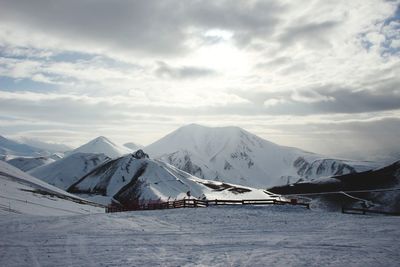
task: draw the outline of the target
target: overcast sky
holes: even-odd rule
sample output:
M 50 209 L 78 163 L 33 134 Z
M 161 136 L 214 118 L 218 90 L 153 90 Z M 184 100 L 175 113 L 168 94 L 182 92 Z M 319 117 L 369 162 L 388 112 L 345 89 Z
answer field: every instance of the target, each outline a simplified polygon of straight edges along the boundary
M 119 143 L 130 141 L 147 145 L 183 124 L 196 123 L 212 126 L 237 125 L 271 141 L 330 155 L 353 155 L 359 153 L 391 152 L 400 151 L 400 1 L 357 0 L 283 1 L 274 0 L 256 1 L 250 0 L 236 1 L 144 0 L 140 1 L 70 0 L 0 0 L 0 134 L 10 137 L 23 136 L 72 145 L 78 145 L 102 134 Z

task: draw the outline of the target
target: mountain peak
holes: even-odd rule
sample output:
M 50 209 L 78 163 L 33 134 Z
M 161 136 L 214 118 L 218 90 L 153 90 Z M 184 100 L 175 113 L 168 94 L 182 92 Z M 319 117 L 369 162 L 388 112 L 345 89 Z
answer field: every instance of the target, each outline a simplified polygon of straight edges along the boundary
M 200 124 L 193 123 L 182 126 L 176 130 L 178 131 L 196 130 L 211 131 L 245 131 L 241 128 L 236 126 L 222 126 L 214 127 L 202 125 Z
M 95 138 L 91 141 L 89 142 L 105 142 L 109 143 L 114 144 L 114 143 L 110 141 L 107 137 L 103 136 L 99 136 Z
M 107 138 L 103 136 L 100 136 L 79 147 L 72 151 L 71 153 L 83 152 L 84 153 L 93 153 L 97 154 L 102 153 L 109 157 L 114 158 L 119 157 L 125 154 L 127 154 L 133 152 L 129 149 L 125 147 L 120 146 L 116 144 Z

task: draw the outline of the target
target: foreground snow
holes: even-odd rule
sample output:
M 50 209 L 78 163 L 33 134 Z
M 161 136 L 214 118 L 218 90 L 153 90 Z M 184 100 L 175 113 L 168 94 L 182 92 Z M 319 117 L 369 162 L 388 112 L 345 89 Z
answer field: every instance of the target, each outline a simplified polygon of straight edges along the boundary
M 269 207 L 221 207 L 137 212 L 60 217 L 0 216 L 0 266 L 7 266 L 397 266 L 400 259 L 398 252 L 400 248 L 398 227 L 400 218 L 396 217 L 343 215 L 337 213 L 317 212 L 295 207 Z

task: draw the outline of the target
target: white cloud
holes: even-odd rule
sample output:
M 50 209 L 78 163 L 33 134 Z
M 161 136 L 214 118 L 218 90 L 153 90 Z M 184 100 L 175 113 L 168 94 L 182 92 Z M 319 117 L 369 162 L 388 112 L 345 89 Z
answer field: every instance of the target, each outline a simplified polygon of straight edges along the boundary
M 335 98 L 331 96 L 326 95 L 322 95 L 321 93 L 311 90 L 302 90 L 304 91 L 295 90 L 291 96 L 291 97 L 294 101 L 306 103 L 311 103 L 324 102 L 335 101 Z
M 264 106 L 268 107 L 275 106 L 279 104 L 282 104 L 287 102 L 288 101 L 284 99 L 280 99 L 273 98 L 269 99 L 268 99 L 264 101 Z
M 14 132 L 23 131 L 33 135 L 37 129 L 29 130 L 33 125 L 42 123 L 47 137 L 61 125 L 66 128 L 58 137 L 81 131 L 88 137 L 92 128 L 113 135 L 118 132 L 118 138 L 124 139 L 133 132 L 127 125 L 138 127 L 139 142 L 146 143 L 179 125 L 196 121 L 214 125 L 229 124 L 242 125 L 262 133 L 272 133 L 275 141 L 300 146 L 304 140 L 299 137 L 288 137 L 285 126 L 278 123 L 284 121 L 300 129 L 305 128 L 290 120 L 294 117 L 298 123 L 319 124 L 321 115 L 325 121 L 374 120 L 390 117 L 386 114 L 397 110 L 400 64 L 396 48 L 400 48 L 399 20 L 387 20 L 396 10 L 399 1 L 376 1 L 372 0 L 336 1 L 229 1 L 223 0 L 190 2 L 182 0 L 154 1 L 98 1 L 93 9 L 90 1 L 64 0 L 51 4 L 47 0 L 27 1 L 0 1 L 0 76 L 18 80 L 25 79 L 54 86 L 54 90 L 48 92 L 44 89 L 30 88 L 27 83 L 16 92 L 0 92 L 1 112 L 20 122 L 19 126 L 7 124 Z M 65 54 L 76 56 L 72 61 L 64 58 Z M 391 141 L 399 142 L 395 134 Z M 31 122 L 23 128 L 23 121 Z M 327 137 L 321 132 L 321 139 Z

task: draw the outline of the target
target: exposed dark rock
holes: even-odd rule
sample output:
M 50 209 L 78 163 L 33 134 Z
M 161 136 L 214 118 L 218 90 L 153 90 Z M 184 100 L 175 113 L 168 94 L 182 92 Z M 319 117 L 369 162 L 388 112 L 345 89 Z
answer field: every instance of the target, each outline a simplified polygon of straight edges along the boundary
M 149 155 L 145 153 L 142 149 L 140 149 L 138 150 L 132 154 L 132 158 L 133 157 L 137 159 L 140 159 L 149 158 Z
M 225 170 L 229 170 L 232 169 L 232 166 L 229 162 L 225 161 L 224 168 Z

